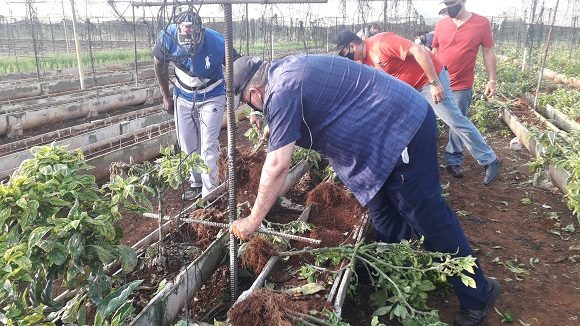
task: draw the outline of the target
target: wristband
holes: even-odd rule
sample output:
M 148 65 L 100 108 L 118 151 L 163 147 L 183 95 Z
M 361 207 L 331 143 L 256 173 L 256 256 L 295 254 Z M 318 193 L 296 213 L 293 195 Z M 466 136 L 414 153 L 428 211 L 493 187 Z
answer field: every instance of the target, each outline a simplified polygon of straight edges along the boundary
M 263 117 L 263 113 L 259 111 L 253 111 L 248 114 L 250 115 L 255 115 L 261 117 Z
M 497 81 L 493 79 L 487 81 L 490 82 L 497 83 Z

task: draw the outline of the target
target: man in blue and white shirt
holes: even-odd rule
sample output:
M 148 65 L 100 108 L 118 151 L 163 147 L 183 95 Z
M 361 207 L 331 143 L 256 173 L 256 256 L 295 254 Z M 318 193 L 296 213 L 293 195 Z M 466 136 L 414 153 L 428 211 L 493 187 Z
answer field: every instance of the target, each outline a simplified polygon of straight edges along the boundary
M 175 24 L 170 24 L 159 33 L 153 52 L 156 77 L 160 86 L 165 110 L 169 113 L 175 115 L 176 128 L 179 144 L 182 150 L 188 154 L 195 152 L 199 153 L 209 169 L 209 174 L 191 173 L 190 181 L 191 189 L 184 194 L 183 198 L 189 200 L 195 199 L 200 193 L 204 196 L 215 188 L 219 183 L 218 176 L 217 161 L 219 153 L 219 144 L 218 140 L 225 104 L 225 84 L 223 74 L 223 66 L 225 62 L 225 49 L 223 36 L 217 32 L 208 28 L 203 28 L 201 19 L 197 13 L 192 11 L 188 11 L 179 15 L 175 20 Z M 170 95 L 168 69 L 170 60 L 175 66 L 175 80 L 173 94 Z
M 269 64 L 255 57 L 243 57 L 234 62 L 234 92 L 241 95 L 241 101 L 263 111 L 270 129 L 270 140 L 268 152 L 262 171 L 257 198 L 249 217 L 236 220 L 229 229 L 237 237 L 246 238 L 258 229 L 266 215 L 276 200 L 287 177 L 294 145 L 315 150 L 326 156 L 343 183 L 348 187 L 363 206 L 367 206 L 379 240 L 386 242 L 397 242 L 410 237 L 412 229 L 423 237 L 426 250 L 455 253 L 459 256 L 474 255 L 457 218 L 442 198 L 437 158 L 437 140 L 435 116 L 427 101 L 410 86 L 381 71 L 337 56 L 305 55 L 284 58 Z M 500 287 L 496 281 L 485 277 L 481 268 L 476 268 L 471 275 L 476 283 L 476 288 L 467 287 L 458 277 L 448 277 L 461 304 L 461 316 L 468 314 L 470 319 L 455 324 L 463 326 L 480 326 L 499 295 Z

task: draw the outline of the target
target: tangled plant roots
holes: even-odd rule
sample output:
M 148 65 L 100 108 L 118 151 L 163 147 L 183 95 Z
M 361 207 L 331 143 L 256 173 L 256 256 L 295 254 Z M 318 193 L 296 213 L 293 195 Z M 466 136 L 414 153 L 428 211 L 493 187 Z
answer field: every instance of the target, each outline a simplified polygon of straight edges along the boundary
M 247 247 L 244 252 L 242 256 L 242 265 L 244 268 L 248 268 L 252 270 L 257 274 L 261 272 L 270 258 L 278 254 L 276 250 L 270 242 L 259 236 L 254 236 L 248 243 Z
M 219 232 L 219 228 L 212 227 L 198 224 L 191 224 L 190 227 L 192 236 L 192 240 L 196 246 L 203 248 L 207 247 L 215 238 Z M 209 208 L 207 209 L 203 209 L 197 210 L 191 213 L 190 216 L 191 219 L 202 220 L 209 220 L 215 222 L 224 222 L 224 213 L 214 208 Z
M 321 183 L 310 192 L 307 199 L 306 204 L 309 205 L 313 204 L 323 206 L 332 207 L 338 205 L 340 205 L 346 195 L 344 190 L 338 185 L 333 183 L 325 182 Z
M 236 169 L 235 173 L 237 186 L 256 190 L 259 183 L 262 167 L 265 160 L 265 153 L 262 149 L 256 152 L 251 152 L 247 150 L 242 151 L 236 147 L 235 154 L 236 159 L 235 161 Z M 227 155 L 221 155 L 218 161 L 218 171 L 220 180 L 226 180 L 228 171 L 228 160 Z
M 288 326 L 292 325 L 288 316 L 285 312 L 287 310 L 298 311 L 298 306 L 283 295 L 275 293 L 268 289 L 259 289 L 244 300 L 235 305 L 229 312 L 228 316 L 233 326 Z
M 360 222 L 360 218 L 364 210 L 353 196 L 343 187 L 333 183 L 323 182 L 316 187 L 308 194 L 307 205 L 315 205 L 316 209 L 310 216 L 309 223 L 315 224 L 316 228 L 311 232 L 310 237 L 317 239 L 322 240 L 321 246 L 339 246 L 345 238 L 344 233 L 353 231 L 353 226 Z

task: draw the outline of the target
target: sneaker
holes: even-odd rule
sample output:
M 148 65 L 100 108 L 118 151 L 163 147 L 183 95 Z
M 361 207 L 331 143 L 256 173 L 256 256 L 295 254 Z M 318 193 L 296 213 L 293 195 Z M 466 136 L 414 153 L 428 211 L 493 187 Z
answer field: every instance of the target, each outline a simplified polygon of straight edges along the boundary
M 454 326 L 477 326 L 484 325 L 485 320 L 489 312 L 494 305 L 501 293 L 501 286 L 496 280 L 486 277 L 488 284 L 489 299 L 484 309 L 480 310 L 470 310 L 472 309 L 461 310 L 459 314 L 456 318 L 454 322 Z
M 483 183 L 486 187 L 490 185 L 495 181 L 500 174 L 501 170 L 501 161 L 497 158 L 495 161 L 485 166 L 485 175 Z
M 463 178 L 464 174 L 463 173 L 462 167 L 459 165 L 450 165 L 446 167 L 447 170 L 453 177 L 458 178 Z
M 189 201 L 197 199 L 199 197 L 200 197 L 202 191 L 202 187 L 191 187 L 190 190 L 186 191 L 182 196 L 182 200 L 186 200 Z

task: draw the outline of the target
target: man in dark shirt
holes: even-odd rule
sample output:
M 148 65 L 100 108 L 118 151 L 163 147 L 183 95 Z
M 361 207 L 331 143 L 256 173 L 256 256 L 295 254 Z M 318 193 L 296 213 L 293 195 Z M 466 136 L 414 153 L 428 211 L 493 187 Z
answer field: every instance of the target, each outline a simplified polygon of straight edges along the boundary
M 234 63 L 234 92 L 241 95 L 241 101 L 264 113 L 270 129 L 270 142 L 260 181 L 257 198 L 249 217 L 238 220 L 231 225 L 230 230 L 237 237 L 246 238 L 256 231 L 278 197 L 288 173 L 294 145 L 315 150 L 326 156 L 341 180 L 352 192 L 363 206 L 367 205 L 379 240 L 386 242 L 396 242 L 410 237 L 411 228 L 423 237 L 426 250 L 455 253 L 459 256 L 474 255 L 454 214 L 442 198 L 437 160 L 435 116 L 427 101 L 410 86 L 380 71 L 337 56 L 309 55 L 288 57 L 269 64 L 256 57 L 242 57 Z M 467 287 L 457 276 L 449 278 L 460 301 L 462 311 L 482 315 L 484 319 L 499 294 L 500 288 L 496 281 L 486 278 L 479 267 L 472 276 L 476 283 L 476 288 Z M 473 323 L 461 325 L 480 325 Z

